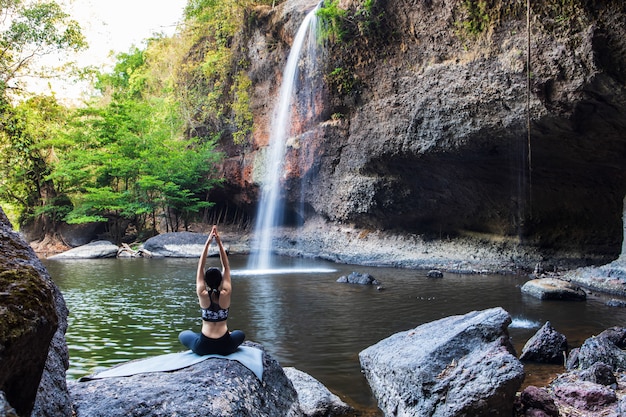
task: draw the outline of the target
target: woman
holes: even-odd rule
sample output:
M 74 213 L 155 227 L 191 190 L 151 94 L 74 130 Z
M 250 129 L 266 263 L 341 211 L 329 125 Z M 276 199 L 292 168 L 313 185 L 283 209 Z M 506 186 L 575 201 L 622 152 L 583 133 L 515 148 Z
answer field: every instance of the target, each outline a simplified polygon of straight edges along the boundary
M 232 289 L 229 264 L 227 256 L 216 227 L 214 225 L 202 251 L 198 265 L 196 277 L 196 289 L 202 313 L 202 329 L 200 334 L 186 329 L 178 335 L 181 343 L 199 355 L 215 354 L 226 355 L 233 353 L 244 340 L 245 336 L 242 331 L 236 330 L 232 332 L 228 332 L 227 321 L 231 299 Z M 204 270 L 206 260 L 210 243 L 214 237 L 218 246 L 222 267 L 222 271 L 214 267 Z

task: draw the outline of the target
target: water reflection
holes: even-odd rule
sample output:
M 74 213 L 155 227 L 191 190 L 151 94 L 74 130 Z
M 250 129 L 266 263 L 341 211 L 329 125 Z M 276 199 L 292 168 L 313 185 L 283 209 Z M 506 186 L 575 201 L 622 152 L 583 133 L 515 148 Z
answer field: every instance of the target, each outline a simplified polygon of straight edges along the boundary
M 513 318 L 510 333 L 518 354 L 528 339 L 549 319 L 556 330 L 566 335 L 570 346 L 579 346 L 586 338 L 612 326 L 623 325 L 626 319 L 626 309 L 612 309 L 604 305 L 606 298 L 594 295 L 586 302 L 546 302 L 522 295 L 519 289 L 526 279 L 510 276 L 445 274 L 443 279 L 429 279 L 423 271 L 330 264 L 322 261 L 282 260 L 281 273 L 245 270 L 246 257 L 230 256 L 233 273 L 233 295 L 229 328 L 245 330 L 248 339 L 263 344 L 268 352 L 284 366 L 293 366 L 312 375 L 353 405 L 375 408 L 375 403 L 359 367 L 358 352 L 392 334 L 444 317 L 499 306 L 508 311 Z M 109 259 L 105 260 L 44 261 L 51 275 L 63 292 L 70 311 L 67 339 L 70 351 L 69 378 L 76 378 L 117 363 L 139 358 L 185 350 L 176 337 L 182 329 L 199 330 L 201 322 L 195 291 L 196 259 Z M 380 291 L 374 287 L 336 283 L 337 278 L 353 271 L 370 273 L 382 283 L 385 289 Z M 540 380 L 560 368 L 527 366 L 527 383 Z M 209 266 L 218 266 L 220 260 L 209 258 Z

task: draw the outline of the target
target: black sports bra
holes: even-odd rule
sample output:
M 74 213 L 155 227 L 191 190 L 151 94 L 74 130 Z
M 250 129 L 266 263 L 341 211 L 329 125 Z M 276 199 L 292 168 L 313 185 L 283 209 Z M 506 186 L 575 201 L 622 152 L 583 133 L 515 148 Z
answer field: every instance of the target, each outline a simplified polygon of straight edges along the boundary
M 209 295 L 211 305 L 207 308 L 201 308 L 202 316 L 202 320 L 212 322 L 217 322 L 226 321 L 228 317 L 229 309 L 227 308 L 220 308 L 219 303 L 215 303 Z

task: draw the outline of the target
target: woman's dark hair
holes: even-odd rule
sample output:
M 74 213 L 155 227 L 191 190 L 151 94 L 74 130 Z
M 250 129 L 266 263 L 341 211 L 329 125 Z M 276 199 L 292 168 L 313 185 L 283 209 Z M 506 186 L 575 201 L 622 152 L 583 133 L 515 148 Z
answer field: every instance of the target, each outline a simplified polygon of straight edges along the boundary
M 222 274 L 219 269 L 215 267 L 210 267 L 212 268 L 207 269 L 204 274 L 204 278 L 205 284 L 210 292 L 214 291 L 216 292 L 220 285 L 222 281 Z

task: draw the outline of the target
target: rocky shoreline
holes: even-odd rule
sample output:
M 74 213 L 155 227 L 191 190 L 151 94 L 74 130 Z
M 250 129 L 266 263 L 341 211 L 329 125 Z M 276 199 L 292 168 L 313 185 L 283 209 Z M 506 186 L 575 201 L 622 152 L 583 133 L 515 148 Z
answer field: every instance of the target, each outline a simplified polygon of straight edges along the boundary
M 477 234 L 445 239 L 431 239 L 417 235 L 358 229 L 348 225 L 330 224 L 321 220 L 310 220 L 303 227 L 278 229 L 274 242 L 274 250 L 278 255 L 294 257 L 317 258 L 339 263 L 379 267 L 389 267 L 428 270 L 436 269 L 444 272 L 466 274 L 521 274 L 536 277 L 552 277 L 572 282 L 587 289 L 626 297 L 626 256 L 621 256 L 612 262 L 594 257 L 582 258 L 574 253 L 559 252 L 549 256 L 528 245 L 524 245 L 516 239 L 506 239 Z M 57 243 L 44 245 L 35 242 L 30 245 L 42 257 L 53 259 L 71 258 L 153 256 L 162 257 L 196 257 L 200 252 L 210 225 L 194 224 L 190 232 L 181 232 L 161 234 L 138 245 L 134 251 L 127 245 L 118 247 L 107 241 L 98 241 L 76 248 L 71 248 Z M 251 252 L 253 236 L 251 231 L 220 225 L 228 253 L 245 255 Z
M 436 367 L 429 355 L 412 355 L 417 365 L 409 365 L 407 369 L 430 369 L 433 383 L 452 389 L 462 398 L 476 398 L 467 403 L 468 410 L 489 410 L 490 415 L 509 415 L 514 408 L 519 416 L 538 415 L 536 409 L 549 416 L 575 412 L 579 415 L 617 415 L 626 411 L 624 391 L 626 359 L 625 328 L 609 329 L 606 334 L 589 338 L 581 347 L 570 352 L 565 372 L 546 387 L 527 386 L 520 394 L 522 377 L 519 360 L 507 343 L 507 327 L 511 320 L 509 314 L 499 308 L 444 319 L 419 326 L 405 335 L 392 335 L 395 341 L 409 336 L 412 346 L 416 336 L 423 335 L 419 345 L 428 345 L 433 357 L 443 359 Z M 41 383 L 36 401 L 32 397 L 22 404 L 15 404 L 16 398 L 6 381 L 0 388 L 5 394 L 3 407 L 33 408 L 35 416 L 48 416 L 52 407 L 56 410 L 68 410 L 70 406 L 76 415 L 91 415 L 94 405 L 102 416 L 128 415 L 129 406 L 147 416 L 165 415 L 193 399 L 203 402 L 204 395 L 193 394 L 198 390 L 222 389 L 231 394 L 210 396 L 215 415 L 221 415 L 236 406 L 241 415 L 284 415 L 303 416 L 316 415 L 318 403 L 307 404 L 308 399 L 320 397 L 318 383 L 303 388 L 303 375 L 282 369 L 266 354 L 263 365 L 273 376 L 254 383 L 245 369 L 221 360 L 191 367 L 175 375 L 170 373 L 138 376 L 135 381 L 112 379 L 80 385 Z M 340 262 L 401 267 L 428 268 L 470 273 L 484 273 L 507 269 L 513 273 L 520 273 L 537 261 L 529 251 L 515 258 L 510 245 L 486 245 L 481 248 L 462 240 L 428 241 L 340 227 L 322 232 L 310 225 L 298 230 L 283 230 L 278 239 L 277 253 L 291 256 L 317 256 Z M 131 251 L 152 256 L 197 256 L 198 248 L 206 238 L 206 231 L 200 229 L 197 233 L 164 234 L 147 241 Z M 393 370 L 395 358 L 382 359 L 375 350 L 369 349 L 367 354 L 362 353 L 362 365 L 367 369 L 368 381 L 383 408 L 394 408 L 403 394 L 396 388 L 407 385 L 387 378 L 390 374 L 379 367 L 388 361 Z M 494 401 L 485 401 L 478 385 L 474 397 L 464 395 L 467 376 L 492 380 L 491 375 L 507 363 L 513 373 L 503 373 L 500 388 L 485 394 Z M 5 236 L 22 248 L 23 258 L 41 274 L 41 279 L 50 285 L 50 279 L 34 253 L 5 220 L 3 226 Z M 77 256 L 71 252 L 88 250 L 81 256 L 118 256 L 129 249 L 100 241 L 64 252 L 58 256 Z M 62 342 L 49 357 L 44 368 L 42 381 L 58 380 L 59 375 L 65 376 L 67 360 L 56 360 L 58 350 L 67 355 L 67 347 Z M 232 253 L 246 253 L 250 247 L 250 235 L 224 228 L 223 237 Z M 415 398 L 401 407 L 427 409 L 452 406 L 444 396 L 438 396 L 440 402 L 435 404 L 417 394 Z M 59 307 L 49 306 L 59 317 L 59 341 L 65 330 L 67 312 L 62 298 L 54 301 Z M 480 359 L 486 346 L 492 347 L 502 362 Z M 126 392 L 129 386 L 144 390 L 135 406 Z M 410 381 L 414 377 L 423 378 L 425 374 L 411 376 L 411 372 L 397 374 L 401 381 Z M 167 388 L 172 379 L 186 383 L 173 390 Z M 343 409 L 323 415 L 356 415 Z M 215 383 L 206 383 L 207 370 L 215 374 Z M 39 404 L 42 398 L 55 399 L 53 404 Z M 431 328 L 437 328 L 439 337 L 433 340 Z M 431 383 L 424 379 L 421 386 L 428 390 Z M 439 352 L 458 352 L 443 358 Z M 104 391 L 118 394 L 98 397 Z M 331 394 L 325 391 L 324 397 L 335 401 Z M 37 280 L 35 276 L 26 274 L 24 279 Z M 464 349 L 474 345 L 473 354 Z M 485 322 L 494 324 L 483 329 Z M 222 376 L 233 375 L 222 382 Z M 243 393 L 238 398 L 233 392 Z

